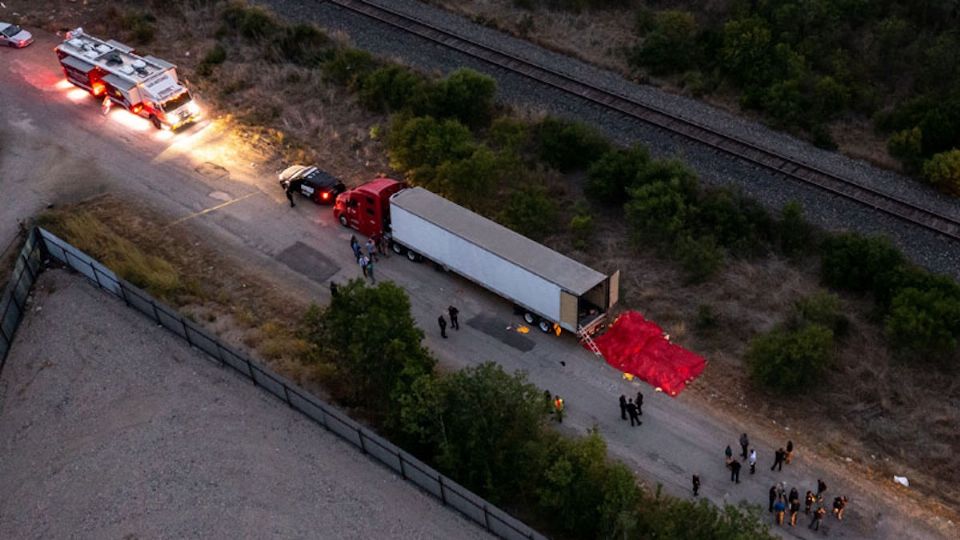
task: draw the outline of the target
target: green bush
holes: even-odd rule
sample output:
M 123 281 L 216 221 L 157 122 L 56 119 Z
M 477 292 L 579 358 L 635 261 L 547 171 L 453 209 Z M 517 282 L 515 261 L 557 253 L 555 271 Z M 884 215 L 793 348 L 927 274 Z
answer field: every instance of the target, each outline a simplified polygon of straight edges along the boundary
M 700 332 L 705 333 L 712 331 L 718 328 L 721 322 L 719 313 L 710 304 L 700 304 L 698 307 L 696 317 L 693 324 L 694 328 Z
M 324 73 L 328 79 L 351 89 L 357 89 L 360 81 L 377 67 L 377 62 L 371 54 L 365 51 L 351 48 L 341 48 L 336 50 L 332 57 L 323 64 Z
M 676 244 L 674 254 L 678 260 L 685 275 L 685 279 L 688 284 L 702 283 L 717 273 L 723 265 L 724 253 L 717 243 L 716 239 L 711 235 L 706 235 L 695 239 L 688 235 L 683 235 Z
M 852 233 L 834 235 L 825 240 L 821 247 L 821 276 L 824 283 L 830 287 L 863 293 L 872 292 L 880 297 L 885 294 L 890 285 L 891 276 L 904 262 L 904 256 L 884 237 L 866 237 Z
M 626 217 L 631 228 L 631 232 L 635 239 L 667 245 L 679 238 L 688 228 L 688 220 L 693 214 L 693 210 L 677 179 L 667 182 L 660 181 L 629 190 L 630 199 L 625 206 Z
M 697 23 L 692 13 L 680 11 L 662 11 L 655 15 L 653 29 L 644 36 L 642 44 L 634 50 L 632 61 L 636 64 L 646 66 L 655 74 L 664 74 L 684 71 L 695 65 L 697 58 L 697 38 L 698 32 Z
M 904 357 L 915 360 L 939 360 L 956 359 L 960 334 L 960 291 L 955 286 L 953 292 L 938 288 L 922 290 L 910 287 L 899 290 L 893 298 L 884 325 L 887 338 L 897 353 Z
M 802 206 L 796 202 L 790 202 L 783 207 L 781 214 L 775 225 L 775 232 L 780 252 L 789 257 L 796 257 L 812 251 L 815 243 L 815 233 L 813 227 L 804 219 Z
M 599 132 L 585 124 L 552 118 L 547 118 L 537 126 L 536 133 L 540 156 L 546 163 L 562 172 L 585 169 L 598 159 L 610 149 L 610 144 Z
M 197 66 L 197 73 L 202 76 L 209 76 L 213 71 L 214 67 L 223 63 L 227 57 L 226 49 L 219 43 L 206 53 Z
M 668 160 L 658 160 L 650 161 L 647 166 L 641 169 L 637 176 L 636 185 L 641 186 L 659 182 L 674 183 L 685 198 L 692 200 L 696 199 L 700 193 L 699 184 L 696 173 L 681 161 L 674 159 Z
M 888 141 L 888 152 L 894 157 L 901 161 L 906 169 L 912 171 L 918 168 L 922 160 L 923 151 L 922 146 L 922 140 L 923 136 L 922 131 L 918 126 L 910 129 L 906 129 L 899 132 L 890 137 Z
M 832 363 L 834 346 L 832 330 L 818 324 L 807 324 L 796 330 L 778 329 L 758 337 L 751 342 L 745 358 L 752 378 L 757 383 L 772 390 L 785 393 L 796 393 L 809 387 L 819 379 Z
M 539 240 L 546 236 L 556 225 L 556 205 L 544 187 L 533 185 L 527 185 L 508 194 L 503 209 L 499 215 L 498 221 L 506 226 L 523 235 L 535 240 Z
M 955 149 L 950 151 L 937 154 L 923 164 L 923 172 L 924 176 L 929 183 L 939 188 L 956 194 L 960 194 L 960 149 Z
M 648 166 L 650 159 L 648 151 L 643 147 L 638 145 L 628 149 L 614 149 L 604 154 L 589 167 L 585 189 L 585 194 L 595 201 L 606 204 L 622 206 L 627 199 L 627 189 L 635 184 L 640 173 Z
M 376 69 L 362 78 L 359 89 L 359 98 L 361 103 L 370 110 L 377 112 L 396 112 L 410 107 L 415 99 L 422 93 L 428 82 L 420 75 L 407 68 L 401 66 L 391 65 Z
M 465 125 L 475 128 L 488 126 L 492 117 L 496 84 L 493 78 L 463 67 L 451 73 L 447 78 L 430 86 L 425 93 L 425 98 L 415 111 L 417 114 L 434 116 L 440 118 L 455 118 Z
M 272 42 L 273 48 L 276 52 L 273 59 L 279 62 L 289 62 L 299 65 L 309 67 L 320 66 L 333 55 L 331 39 L 319 29 L 309 24 L 297 24 L 292 26 L 284 27 L 282 31 L 277 33 Z
M 578 213 L 571 218 L 570 229 L 574 238 L 574 244 L 576 248 L 582 250 L 588 247 L 590 238 L 593 234 L 594 221 L 592 216 L 588 214 Z
M 233 2 L 223 11 L 222 19 L 229 29 L 238 31 L 241 36 L 250 39 L 262 39 L 271 36 L 280 30 L 280 25 L 269 11 L 259 6 L 249 6 L 239 2 Z
M 446 162 L 462 160 L 473 154 L 476 146 L 471 131 L 455 120 L 438 120 L 431 117 L 409 117 L 398 115 L 392 121 L 387 140 L 387 145 L 391 168 L 404 172 L 412 181 L 430 184 L 434 181 L 437 167 Z
M 437 191 L 458 203 L 475 210 L 498 204 L 494 199 L 494 193 L 499 177 L 500 164 L 497 156 L 487 147 L 479 146 L 465 159 L 447 161 L 440 165 L 437 172 Z
M 841 338 L 849 332 L 849 319 L 843 314 L 840 298 L 834 294 L 826 292 L 819 292 L 799 300 L 794 305 L 792 328 L 799 328 L 811 324 L 818 324 L 832 331 L 834 336 Z
M 698 205 L 696 224 L 701 233 L 715 235 L 719 244 L 740 255 L 758 254 L 764 251 L 772 241 L 773 221 L 768 212 L 755 201 L 744 196 L 740 193 L 727 189 L 716 189 L 703 192 Z

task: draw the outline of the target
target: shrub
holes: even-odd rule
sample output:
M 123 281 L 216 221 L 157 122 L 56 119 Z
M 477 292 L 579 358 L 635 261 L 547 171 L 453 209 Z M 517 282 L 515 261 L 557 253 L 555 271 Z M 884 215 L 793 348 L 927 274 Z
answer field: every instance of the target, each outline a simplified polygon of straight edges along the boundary
M 906 129 L 899 132 L 890 137 L 888 141 L 888 152 L 894 157 L 901 161 L 907 170 L 915 170 L 921 162 L 923 153 L 922 148 L 922 141 L 923 135 L 920 127 L 915 127 L 910 129 Z
M 327 35 L 317 28 L 308 24 L 297 24 L 286 28 L 273 39 L 272 44 L 278 56 L 276 60 L 289 62 L 299 65 L 309 67 L 319 66 L 332 55 L 331 41 Z
M 853 233 L 834 235 L 827 239 L 821 247 L 821 276 L 824 283 L 830 287 L 864 293 L 869 291 L 881 297 L 890 285 L 891 273 L 896 271 L 904 261 L 903 255 L 886 238 L 861 236 Z
M 630 199 L 625 208 L 626 216 L 632 233 L 636 239 L 653 241 L 662 245 L 668 244 L 681 236 L 687 229 L 688 225 L 687 221 L 692 214 L 692 209 L 684 192 L 679 186 L 680 181 L 675 180 L 668 182 L 661 181 L 628 190 Z
M 936 359 L 942 360 L 956 356 L 960 334 L 960 291 L 951 292 L 935 288 L 923 290 L 910 287 L 900 290 L 893 298 L 884 324 L 886 337 L 898 354 L 909 359 L 924 360 Z
M 495 148 L 511 153 L 519 155 L 526 151 L 530 145 L 531 133 L 530 125 L 525 122 L 506 116 L 497 118 L 493 121 L 489 130 L 487 138 L 489 144 Z
M 952 192 L 956 194 L 960 194 L 960 149 L 955 149 L 950 151 L 937 154 L 923 164 L 923 172 L 924 176 L 929 183 L 943 190 Z
M 789 257 L 794 257 L 811 251 L 814 245 L 814 231 L 812 226 L 804 219 L 802 206 L 796 202 L 790 202 L 783 207 L 780 218 L 775 224 L 776 236 L 780 252 Z
M 683 235 L 675 245 L 675 254 L 685 274 L 686 283 L 700 283 L 712 277 L 722 266 L 724 258 L 723 250 L 718 246 L 715 238 L 711 235 L 706 235 L 695 239 L 688 235 Z
M 221 64 L 225 61 L 227 56 L 226 49 L 218 43 L 211 50 L 206 53 L 197 66 L 197 73 L 202 76 L 209 76 L 213 71 L 214 67 Z
M 431 117 L 412 117 L 396 116 L 393 121 L 387 139 L 387 145 L 391 167 L 404 172 L 410 179 L 428 183 L 433 181 L 436 168 L 445 162 L 462 160 L 474 153 L 475 147 L 472 135 L 467 128 L 455 120 L 438 120 Z
M 587 248 L 589 240 L 593 233 L 594 220 L 590 214 L 579 213 L 571 218 L 570 229 L 573 235 L 575 248 L 583 250 Z
M 652 31 L 645 36 L 642 45 L 634 51 L 633 63 L 648 67 L 655 74 L 661 74 L 681 72 L 695 65 L 697 53 L 697 38 L 698 30 L 696 21 L 692 13 L 680 11 L 663 11 L 656 14 Z
M 353 89 L 359 88 L 357 83 L 377 67 L 377 62 L 369 52 L 350 48 L 341 48 L 336 50 L 332 57 L 323 64 L 324 73 L 330 80 Z
M 610 144 L 599 132 L 585 124 L 551 118 L 547 118 L 538 125 L 536 131 L 540 157 L 549 165 L 563 172 L 568 172 L 588 167 L 610 149 Z
M 768 212 L 755 201 L 728 189 L 704 191 L 699 201 L 696 222 L 699 230 L 704 234 L 710 234 L 715 236 L 720 245 L 742 255 L 761 252 L 771 241 L 771 232 L 773 228 L 773 221 Z
M 552 199 L 544 188 L 536 185 L 527 185 L 510 193 L 499 216 L 498 221 L 517 232 L 535 240 L 541 240 L 555 226 L 556 218 L 556 207 Z
M 444 80 L 432 85 L 425 94 L 425 99 L 415 112 L 443 118 L 455 118 L 465 125 L 475 128 L 488 126 L 492 117 L 496 84 L 493 78 L 465 68 L 454 71 Z
M 793 320 L 791 326 L 797 329 L 809 324 L 818 324 L 831 330 L 836 337 L 843 337 L 849 332 L 849 321 L 843 313 L 840 298 L 834 294 L 827 292 L 819 292 L 813 295 L 798 300 L 794 305 Z
M 649 154 L 643 146 L 635 146 L 629 149 L 615 149 L 606 153 L 589 167 L 585 189 L 585 194 L 592 199 L 602 203 L 621 206 L 627 199 L 627 188 L 634 185 L 640 172 L 646 168 L 650 160 Z
M 695 173 L 681 161 L 674 159 L 668 160 L 657 160 L 649 162 L 646 167 L 642 168 L 637 175 L 636 186 L 642 186 L 658 182 L 675 183 L 679 191 L 687 198 L 693 200 L 699 193 L 699 183 Z
M 259 6 L 248 6 L 239 2 L 233 2 L 223 11 L 222 18 L 227 27 L 238 31 L 241 36 L 250 39 L 260 39 L 271 36 L 280 30 L 280 26 L 269 11 Z
M 831 364 L 833 355 L 833 334 L 830 329 L 818 324 L 807 324 L 797 330 L 778 329 L 754 339 L 750 344 L 746 357 L 751 376 L 755 382 L 772 390 L 787 393 L 797 393 L 813 384 Z
M 377 112 L 393 112 L 408 108 L 414 100 L 423 90 L 427 84 L 423 77 L 409 69 L 401 66 L 392 65 L 376 69 L 362 78 L 359 85 L 359 98 L 361 103 L 370 110 Z
M 700 304 L 698 307 L 696 317 L 694 321 L 694 328 L 699 331 L 705 333 L 717 329 L 720 325 L 720 315 L 710 304 Z
M 439 192 L 447 196 L 456 202 L 475 210 L 481 207 L 489 206 L 498 180 L 499 172 L 499 165 L 497 157 L 491 150 L 483 146 L 478 146 L 471 155 L 463 159 L 447 161 L 440 165 L 437 172 L 437 185 Z
M 758 16 L 746 19 L 736 20 L 725 23 L 722 32 L 722 47 L 720 51 L 720 58 L 723 66 L 732 77 L 743 85 L 753 85 L 767 83 L 774 76 L 770 66 L 772 56 L 773 39 L 771 31 L 766 22 Z

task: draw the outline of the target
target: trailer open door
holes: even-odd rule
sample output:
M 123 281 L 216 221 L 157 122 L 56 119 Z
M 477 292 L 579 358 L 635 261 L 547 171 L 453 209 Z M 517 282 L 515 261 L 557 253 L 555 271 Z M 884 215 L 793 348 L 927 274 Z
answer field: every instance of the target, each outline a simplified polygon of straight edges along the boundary
M 612 309 L 617 303 L 619 299 L 619 287 L 620 271 L 616 270 L 609 278 L 609 292 L 607 310 Z
M 561 325 L 569 329 L 578 329 L 578 298 L 574 295 L 561 289 L 560 296 L 560 321 Z

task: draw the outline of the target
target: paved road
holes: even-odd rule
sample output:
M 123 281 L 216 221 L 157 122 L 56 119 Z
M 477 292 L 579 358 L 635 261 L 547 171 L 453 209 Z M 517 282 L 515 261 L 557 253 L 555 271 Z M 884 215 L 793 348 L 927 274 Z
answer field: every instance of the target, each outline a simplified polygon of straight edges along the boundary
M 299 538 L 490 539 L 481 528 L 231 371 L 213 364 L 205 355 L 76 275 L 51 270 L 40 278 L 31 308 L 21 327 L 0 381 L 0 538 Z
M 108 191 L 140 200 L 210 237 L 220 248 L 320 302 L 326 300 L 326 279 L 345 280 L 359 275 L 348 245 L 349 233 L 334 222 L 329 210 L 306 203 L 289 209 L 269 170 L 251 153 L 230 142 L 230 135 L 215 122 L 169 138 L 154 131 L 145 123 L 116 110 L 104 118 L 93 100 L 62 86 L 52 49 L 57 37 L 41 33 L 35 45 L 22 51 L 0 50 L 0 119 L 1 169 L 0 246 L 12 235 L 17 221 L 52 203 L 67 202 Z M 644 427 L 632 430 L 619 420 L 616 398 L 622 393 L 633 395 L 641 386 L 621 380 L 619 373 L 600 362 L 568 336 L 557 338 L 533 332 L 527 335 L 507 334 L 505 328 L 515 321 L 508 303 L 460 279 L 395 257 L 377 266 L 378 279 L 393 279 L 409 292 L 414 315 L 428 334 L 427 344 L 447 366 L 463 366 L 493 359 L 509 370 L 524 369 L 535 384 L 565 397 L 569 416 L 562 427 L 580 433 L 596 425 L 607 439 L 612 452 L 650 483 L 663 483 L 666 492 L 687 497 L 690 475 L 696 471 L 704 479 L 703 494 L 715 502 L 745 500 L 764 505 L 770 484 L 781 479 L 805 492 L 822 476 L 831 487 L 830 495 L 848 494 L 853 501 L 845 522 L 830 521 L 830 535 L 848 538 L 930 538 L 956 536 L 956 529 L 936 531 L 907 503 L 865 481 L 849 477 L 836 467 L 814 463 L 810 451 L 800 448 L 801 459 L 776 476 L 762 467 L 756 476 L 732 486 L 722 464 L 722 449 L 746 429 L 767 463 L 777 442 L 762 426 L 743 426 L 738 419 L 722 416 L 683 396 L 674 400 L 645 388 Z M 435 333 L 436 317 L 453 301 L 459 305 L 464 328 L 447 341 Z M 812 537 L 803 526 L 799 530 L 779 529 L 785 537 Z M 299 263 L 306 257 L 313 259 L 309 266 Z M 354 177 L 347 182 L 358 183 L 366 179 Z

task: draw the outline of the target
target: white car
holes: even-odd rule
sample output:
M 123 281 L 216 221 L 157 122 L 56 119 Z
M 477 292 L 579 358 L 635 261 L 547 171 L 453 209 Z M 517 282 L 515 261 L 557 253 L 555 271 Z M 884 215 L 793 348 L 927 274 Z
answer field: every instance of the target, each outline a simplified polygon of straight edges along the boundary
M 16 48 L 21 48 L 26 46 L 33 42 L 33 36 L 27 31 L 23 29 L 18 25 L 4 22 L 0 22 L 0 46 L 4 45 Z

